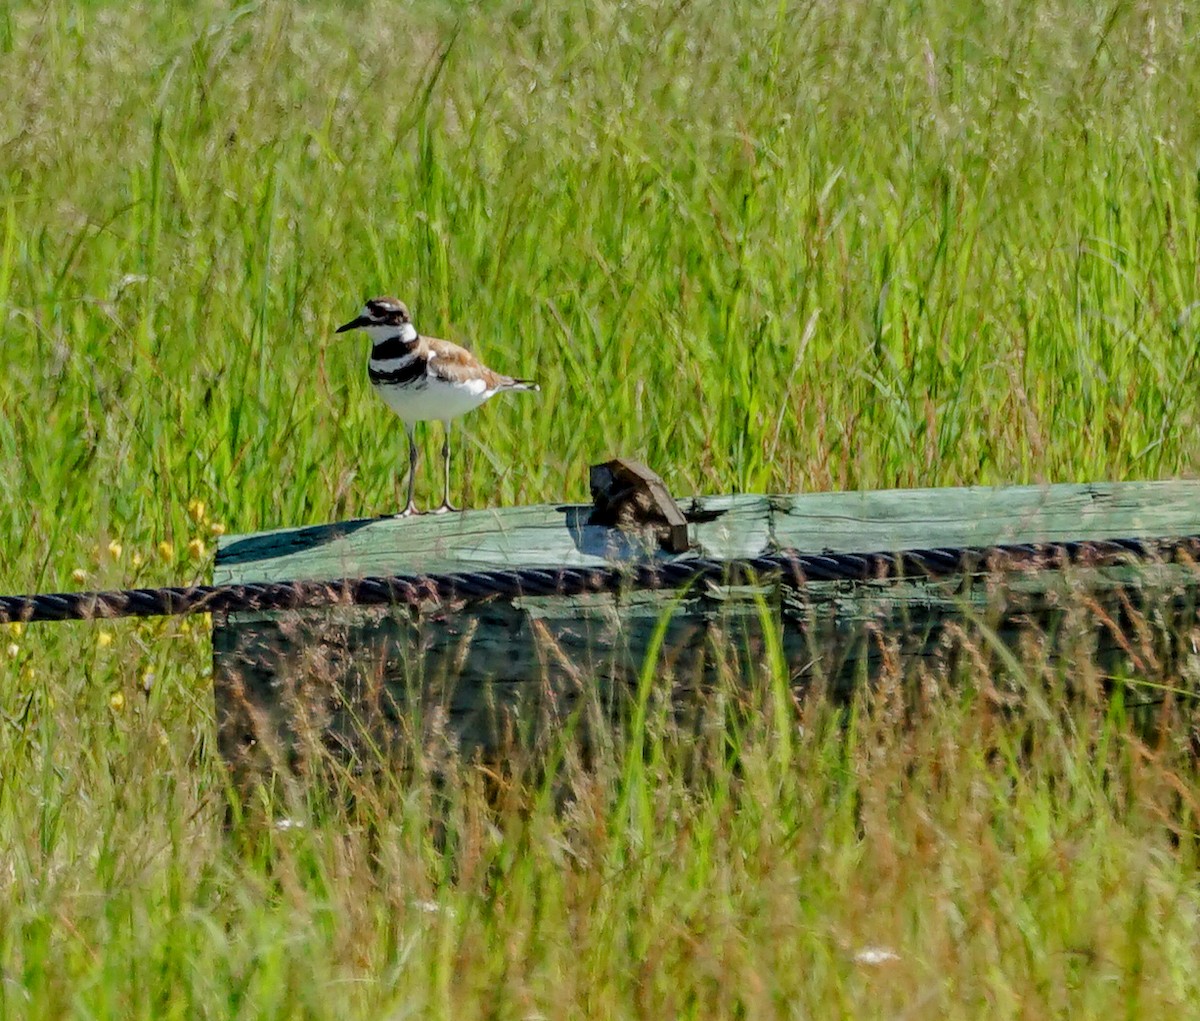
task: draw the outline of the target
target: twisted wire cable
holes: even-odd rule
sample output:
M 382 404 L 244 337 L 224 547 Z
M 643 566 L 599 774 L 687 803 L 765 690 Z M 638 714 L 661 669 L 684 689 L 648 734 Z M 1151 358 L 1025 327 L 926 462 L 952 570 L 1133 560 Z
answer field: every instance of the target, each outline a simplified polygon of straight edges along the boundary
M 526 567 L 445 573 L 397 575 L 317 581 L 271 582 L 0 596 L 0 623 L 197 614 L 281 611 L 337 605 L 400 605 L 412 607 L 536 596 L 565 596 L 633 590 L 684 588 L 698 581 L 732 584 L 771 580 L 799 589 L 809 582 L 895 581 L 904 578 L 947 578 L 959 575 L 1173 560 L 1195 564 L 1200 558 L 1200 535 L 1163 539 L 1126 538 L 915 549 L 895 553 L 801 552 L 788 549 L 740 559 L 689 557 L 606 566 Z

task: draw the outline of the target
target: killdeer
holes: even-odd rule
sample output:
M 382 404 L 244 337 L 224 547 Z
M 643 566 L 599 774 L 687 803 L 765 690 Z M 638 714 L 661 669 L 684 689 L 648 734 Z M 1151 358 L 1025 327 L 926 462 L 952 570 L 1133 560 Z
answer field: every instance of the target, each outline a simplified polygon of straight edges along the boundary
M 445 475 L 443 502 L 433 513 L 444 513 L 455 509 L 449 500 L 450 420 L 481 405 L 498 392 L 513 390 L 539 391 L 537 383 L 495 373 L 464 348 L 448 341 L 419 335 L 404 303 L 388 296 L 368 300 L 358 317 L 337 328 L 337 333 L 363 329 L 372 341 L 368 372 L 372 385 L 387 404 L 403 420 L 409 440 L 409 470 L 406 506 L 399 516 L 417 514 L 414 497 L 417 451 L 413 430 L 417 421 L 441 420 L 444 427 L 443 458 Z

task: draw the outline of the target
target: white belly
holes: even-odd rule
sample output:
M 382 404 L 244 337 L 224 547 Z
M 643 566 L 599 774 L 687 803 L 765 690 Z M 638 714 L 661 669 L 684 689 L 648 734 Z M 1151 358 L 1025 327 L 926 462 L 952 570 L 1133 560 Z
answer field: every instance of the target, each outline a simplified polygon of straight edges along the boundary
M 461 415 L 479 406 L 492 396 L 494 392 L 486 390 L 482 380 L 476 380 L 466 384 L 448 384 L 430 380 L 423 386 L 406 386 L 379 384 L 374 388 L 394 412 L 407 423 L 420 421 L 439 420 L 445 421 Z

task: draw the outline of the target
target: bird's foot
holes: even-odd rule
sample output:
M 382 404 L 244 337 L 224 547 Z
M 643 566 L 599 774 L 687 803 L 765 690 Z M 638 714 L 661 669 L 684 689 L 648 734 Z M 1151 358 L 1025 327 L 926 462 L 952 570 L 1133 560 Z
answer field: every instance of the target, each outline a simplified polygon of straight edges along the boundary
M 404 509 L 404 510 L 396 514 L 395 517 L 400 518 L 406 518 L 414 516 L 418 516 L 422 513 L 417 508 L 414 502 L 410 501 Z
M 443 503 L 431 511 L 432 514 L 442 514 L 459 511 L 461 509 L 454 506 L 447 501 L 443 501 Z

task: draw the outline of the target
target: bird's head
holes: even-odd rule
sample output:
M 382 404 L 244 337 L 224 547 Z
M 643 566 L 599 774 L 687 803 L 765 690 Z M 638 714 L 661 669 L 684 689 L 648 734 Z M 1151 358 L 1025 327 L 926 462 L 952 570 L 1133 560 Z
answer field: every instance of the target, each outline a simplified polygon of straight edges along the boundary
M 336 331 L 338 333 L 361 329 L 365 331 L 374 342 L 400 337 L 407 341 L 416 340 L 416 335 L 407 306 L 403 302 L 391 297 L 378 297 L 367 301 L 358 317 L 338 327 Z

